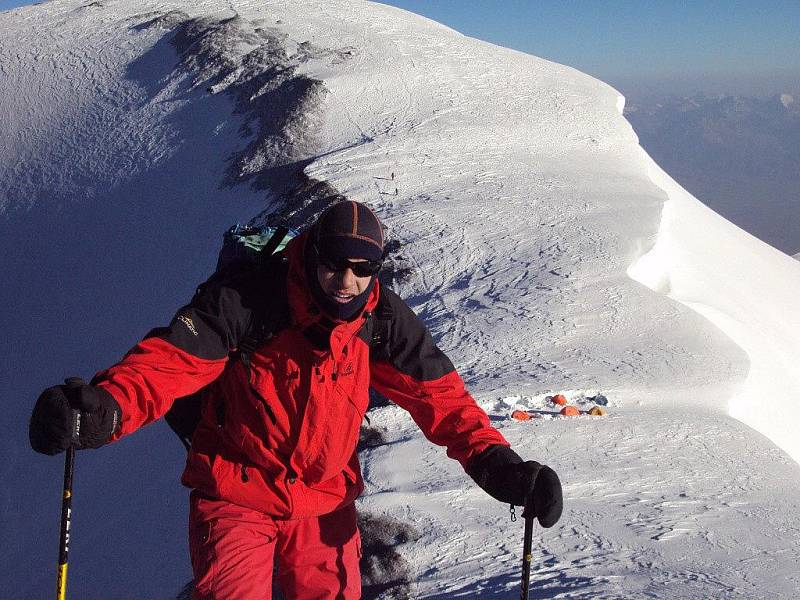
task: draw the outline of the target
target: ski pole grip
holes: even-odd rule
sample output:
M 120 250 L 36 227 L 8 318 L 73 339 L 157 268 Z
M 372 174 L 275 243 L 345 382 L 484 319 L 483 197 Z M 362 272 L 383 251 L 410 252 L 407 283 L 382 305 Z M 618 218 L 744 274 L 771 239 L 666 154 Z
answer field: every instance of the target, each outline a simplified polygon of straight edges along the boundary
M 523 519 L 532 519 L 536 517 L 536 511 L 534 506 L 533 495 L 532 490 L 525 498 L 525 503 L 522 515 Z
M 80 430 L 80 411 L 74 408 L 72 411 L 73 422 L 72 431 L 72 439 L 73 447 L 78 443 Z M 63 381 L 68 388 L 73 389 L 79 388 L 85 385 L 84 379 L 77 377 L 68 377 Z

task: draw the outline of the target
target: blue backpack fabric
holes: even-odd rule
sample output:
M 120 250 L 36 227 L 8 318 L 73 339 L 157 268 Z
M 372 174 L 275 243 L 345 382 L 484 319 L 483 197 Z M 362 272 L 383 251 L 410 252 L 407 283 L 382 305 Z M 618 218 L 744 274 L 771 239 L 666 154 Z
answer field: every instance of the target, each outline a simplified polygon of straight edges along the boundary
M 223 244 L 219 254 L 215 274 L 219 272 L 258 264 L 266 254 L 270 255 L 282 251 L 290 240 L 298 235 L 297 231 L 285 226 L 275 226 L 267 225 L 259 227 L 236 224 L 226 231 L 223 237 Z

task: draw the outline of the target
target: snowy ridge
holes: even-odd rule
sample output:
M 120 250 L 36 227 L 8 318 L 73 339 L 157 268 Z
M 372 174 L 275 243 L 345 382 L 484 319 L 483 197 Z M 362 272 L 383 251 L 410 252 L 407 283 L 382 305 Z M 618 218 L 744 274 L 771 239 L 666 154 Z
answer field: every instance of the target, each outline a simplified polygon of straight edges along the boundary
M 630 275 L 655 290 L 679 301 L 695 310 L 717 326 L 748 354 L 749 367 L 746 379 L 729 402 L 730 414 L 762 433 L 782 448 L 796 461 L 800 462 L 800 442 L 796 434 L 800 424 L 800 375 L 796 358 L 800 349 L 800 316 L 794 308 L 800 289 L 800 268 L 790 258 L 729 223 L 698 202 L 653 162 L 651 179 L 668 193 L 669 203 L 665 210 L 659 235 L 654 248 L 630 269 Z M 782 407 L 780 419 L 768 408 L 777 405 Z
M 315 178 L 325 180 L 348 195 L 373 201 L 401 239 L 410 241 L 418 277 L 403 288 L 465 370 L 473 390 L 494 392 L 506 386 L 521 386 L 520 392 L 533 392 L 571 380 L 571 387 L 627 388 L 633 376 L 657 389 L 661 380 L 673 384 L 676 371 L 689 376 L 686 388 L 730 380 L 734 375 L 710 355 L 737 355 L 739 351 L 710 330 L 704 340 L 684 339 L 670 345 L 671 326 L 632 319 L 629 307 L 647 305 L 646 311 L 666 313 L 681 309 L 643 292 L 625 276 L 626 269 L 654 233 L 665 196 L 661 190 L 641 184 L 640 156 L 633 134 L 619 115 L 619 95 L 608 87 L 577 72 L 517 53 L 458 36 L 442 37 L 439 27 L 417 20 L 413 35 L 406 30 L 408 16 L 391 11 L 380 21 L 387 30 L 368 43 L 336 30 L 336 42 L 360 47 L 359 58 L 329 78 L 314 70 L 331 90 L 328 100 L 329 117 L 321 135 L 331 149 L 305 170 Z M 663 365 L 641 358 L 651 352 L 653 340 L 665 340 L 671 361 Z M 389 56 L 392 62 L 386 74 L 364 73 L 365 65 Z M 498 94 L 493 81 L 514 81 L 513 93 Z M 349 140 L 372 140 L 350 149 Z M 596 331 L 605 331 L 608 339 L 598 340 Z M 364 79 L 375 89 L 365 94 Z M 691 327 L 707 327 L 700 318 Z M 505 374 L 501 382 L 496 381 L 498 370 Z
M 18 309 L 0 324 L 9 335 L 2 351 L 14 437 L 4 443 L 2 528 L 19 541 L 18 555 L 3 557 L 0 596 L 39 597 L 51 589 L 50 562 L 38 543 L 56 536 L 49 498 L 58 496 L 59 462 L 24 452 L 29 403 L 40 389 L 67 375 L 106 365 L 182 303 L 212 266 L 219 233 L 231 222 L 290 207 L 310 218 L 332 191 L 367 202 L 377 209 L 401 247 L 393 257 L 399 291 L 424 318 L 494 422 L 522 455 L 554 466 L 565 482 L 566 510 L 559 527 L 536 533 L 534 580 L 539 597 L 794 597 L 797 591 L 799 470 L 789 428 L 796 427 L 799 319 L 789 301 L 798 296 L 800 265 L 733 228 L 670 181 L 644 153 L 621 114 L 624 101 L 614 89 L 572 69 L 471 39 L 413 14 L 377 4 L 343 0 L 310 2 L 61 0 L 0 14 L 1 108 L 9 114 L 0 151 L 0 203 L 5 280 L 18 283 L 1 301 Z M 362 453 L 367 491 L 358 508 L 410 522 L 419 535 L 401 547 L 412 577 L 411 598 L 516 598 L 522 527 L 421 436 L 402 410 L 386 406 L 370 417 L 386 442 Z M 185 493 L 176 486 L 183 452 L 161 425 L 99 452 L 82 454 L 71 576 L 77 598 L 173 597 L 189 577 L 185 540 Z M 602 391 L 610 398 L 609 417 L 513 421 L 512 408 L 539 408 L 555 390 L 574 400 Z M 730 412 L 781 446 L 726 416 Z

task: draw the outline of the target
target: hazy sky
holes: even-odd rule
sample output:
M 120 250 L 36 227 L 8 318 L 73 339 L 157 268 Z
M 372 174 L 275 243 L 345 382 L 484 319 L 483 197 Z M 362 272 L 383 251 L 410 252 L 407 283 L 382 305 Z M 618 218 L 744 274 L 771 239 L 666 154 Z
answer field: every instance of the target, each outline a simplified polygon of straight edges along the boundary
M 770 95 L 782 92 L 800 93 L 800 0 L 475 0 L 393 0 L 384 2 L 434 19 L 468 35 L 572 66 L 610 83 L 628 96 L 637 96 L 647 91 L 687 93 L 695 92 Z M 31 3 L 17 0 L 0 0 L 0 10 Z
M 624 93 L 638 94 L 650 87 L 657 91 L 672 90 L 682 93 L 697 91 L 771 95 L 775 93 L 800 91 L 800 0 L 708 0 L 683 2 L 672 0 L 514 0 L 492 1 L 466 0 L 383 0 L 388 4 L 424 15 L 469 35 L 572 66 L 614 85 Z

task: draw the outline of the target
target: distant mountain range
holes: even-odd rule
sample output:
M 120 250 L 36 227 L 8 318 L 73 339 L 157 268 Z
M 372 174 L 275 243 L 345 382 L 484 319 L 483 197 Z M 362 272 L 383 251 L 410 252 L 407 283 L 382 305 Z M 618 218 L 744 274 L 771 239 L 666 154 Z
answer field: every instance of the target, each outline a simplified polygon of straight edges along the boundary
M 723 96 L 653 97 L 626 106 L 625 115 L 636 131 L 645 150 L 684 187 L 707 205 L 737 225 L 784 252 L 794 254 L 800 249 L 800 102 L 788 93 L 768 98 Z

